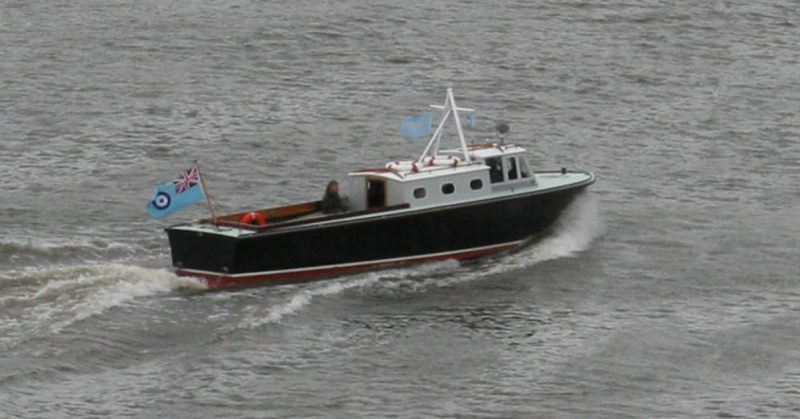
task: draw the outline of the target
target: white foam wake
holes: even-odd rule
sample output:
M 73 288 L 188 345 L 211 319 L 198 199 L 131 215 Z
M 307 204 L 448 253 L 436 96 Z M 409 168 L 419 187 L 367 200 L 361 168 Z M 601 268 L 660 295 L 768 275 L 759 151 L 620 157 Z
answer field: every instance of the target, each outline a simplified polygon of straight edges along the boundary
M 165 293 L 179 289 L 205 289 L 204 285 L 196 279 L 179 277 L 164 269 L 153 269 L 121 264 L 98 264 L 38 269 L 27 273 L 26 277 L 16 278 L 16 286 L 4 289 L 5 294 L 0 300 L 0 342 L 13 343 L 43 334 L 57 334 L 70 325 L 132 301 L 140 297 Z
M 552 234 L 526 249 L 520 253 L 520 258 L 509 258 L 515 267 L 524 267 L 550 260 L 574 256 L 588 249 L 593 241 L 605 233 L 605 225 L 600 217 L 597 199 L 594 195 L 585 193 L 578 196 L 561 216 L 554 227 Z
M 241 327 L 249 329 L 257 328 L 266 324 L 275 323 L 279 322 L 287 316 L 297 312 L 306 306 L 315 298 L 339 294 L 350 289 L 364 287 L 377 282 L 388 275 L 401 273 L 401 270 L 383 272 L 373 272 L 356 276 L 330 280 L 323 282 L 312 284 L 294 294 L 285 301 L 272 307 L 263 315 L 247 318 L 241 323 Z
M 46 238 L 36 237 L 4 237 L 0 242 L 0 260 L 14 264 L 30 262 L 42 263 L 43 261 L 59 259 L 65 260 L 97 257 L 95 258 L 124 257 L 138 253 L 143 249 L 131 244 L 97 238 L 80 237 L 67 239 L 50 237 Z

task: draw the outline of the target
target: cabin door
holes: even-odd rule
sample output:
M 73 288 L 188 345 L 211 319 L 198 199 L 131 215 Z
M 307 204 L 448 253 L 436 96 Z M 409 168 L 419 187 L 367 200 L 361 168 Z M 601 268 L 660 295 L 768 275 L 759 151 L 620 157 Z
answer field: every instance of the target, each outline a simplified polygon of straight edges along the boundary
M 366 184 L 367 190 L 367 208 L 377 208 L 385 206 L 386 202 L 386 186 L 384 180 L 376 179 L 368 179 Z

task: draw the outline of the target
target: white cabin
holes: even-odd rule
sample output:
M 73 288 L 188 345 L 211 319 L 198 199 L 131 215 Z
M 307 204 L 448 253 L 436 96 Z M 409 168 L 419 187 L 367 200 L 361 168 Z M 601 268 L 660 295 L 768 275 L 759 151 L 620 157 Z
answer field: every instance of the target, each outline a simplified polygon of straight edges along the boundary
M 419 165 L 415 162 L 390 162 L 382 169 L 367 169 L 350 173 L 349 178 L 348 204 L 350 210 L 362 210 L 408 204 L 411 208 L 444 205 L 492 197 L 503 192 L 517 192 L 523 189 L 533 189 L 537 186 L 536 178 L 525 158 L 525 149 L 515 145 L 482 144 L 467 147 L 468 160 L 464 158 L 461 150 L 443 150 L 444 154 L 433 157 L 433 165 L 429 158 Z

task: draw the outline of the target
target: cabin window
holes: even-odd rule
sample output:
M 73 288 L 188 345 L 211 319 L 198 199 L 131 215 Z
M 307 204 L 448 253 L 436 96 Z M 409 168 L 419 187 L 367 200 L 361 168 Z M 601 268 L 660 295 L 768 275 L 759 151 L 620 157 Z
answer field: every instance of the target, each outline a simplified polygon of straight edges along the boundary
M 473 190 L 477 190 L 482 189 L 483 185 L 483 183 L 481 179 L 472 179 L 470 183 L 470 188 Z
M 453 184 L 451 183 L 447 183 L 442 185 L 442 193 L 445 194 L 452 194 L 455 190 L 455 188 Z
M 426 189 L 421 187 L 413 190 L 413 195 L 415 199 L 422 199 L 426 197 Z
M 376 179 L 368 179 L 367 182 L 367 208 L 376 208 L 385 206 L 386 194 L 385 181 Z
M 490 167 L 490 179 L 491 183 L 496 183 L 501 182 L 504 180 L 502 160 L 498 157 L 496 158 L 488 158 L 485 160 L 486 164 Z
M 530 171 L 526 161 L 524 158 L 520 157 L 519 160 L 519 166 L 520 174 L 522 178 L 528 178 L 532 175 L 530 175 Z
M 508 159 L 509 163 L 508 178 L 510 180 L 514 180 L 518 178 L 517 165 L 517 159 L 515 158 L 510 158 Z

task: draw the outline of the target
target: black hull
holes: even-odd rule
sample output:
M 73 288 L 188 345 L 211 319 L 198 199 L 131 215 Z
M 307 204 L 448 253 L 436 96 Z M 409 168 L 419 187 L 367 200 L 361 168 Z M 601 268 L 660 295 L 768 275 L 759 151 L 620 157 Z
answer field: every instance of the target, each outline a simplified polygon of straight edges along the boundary
M 292 280 L 303 279 L 303 272 L 318 272 L 339 273 L 358 270 L 331 270 L 330 267 L 345 266 L 393 266 L 395 261 L 412 260 L 431 260 L 427 255 L 451 255 L 455 258 L 464 259 L 489 253 L 469 249 L 506 250 L 510 245 L 523 243 L 546 231 L 587 183 L 560 190 L 528 194 L 486 201 L 413 211 L 387 211 L 362 219 L 344 219 L 327 225 L 310 224 L 303 226 L 283 229 L 277 226 L 246 237 L 238 238 L 171 228 L 167 229 L 172 251 L 173 264 L 181 274 L 204 276 L 217 281 L 220 286 L 237 284 L 234 278 L 259 277 L 265 280 Z M 275 272 L 292 273 L 291 275 L 270 275 Z

